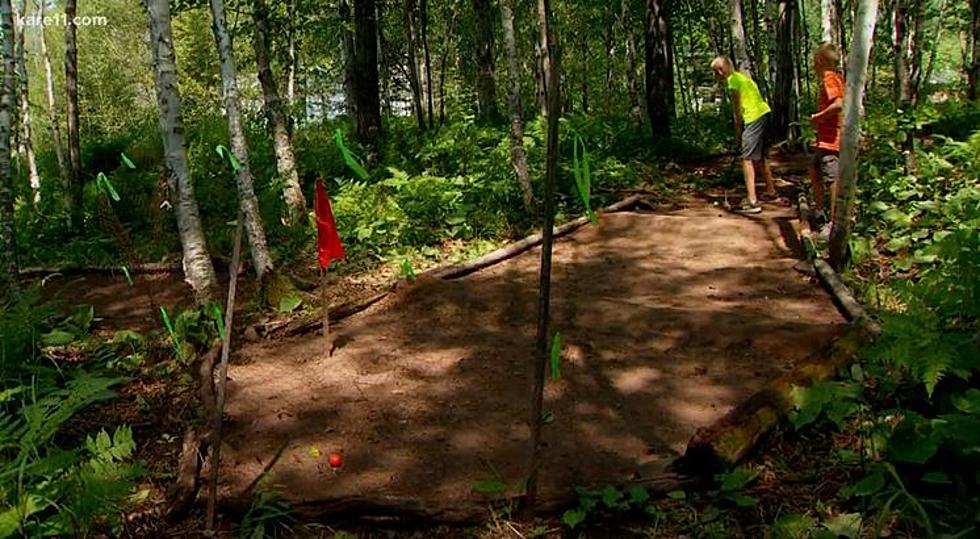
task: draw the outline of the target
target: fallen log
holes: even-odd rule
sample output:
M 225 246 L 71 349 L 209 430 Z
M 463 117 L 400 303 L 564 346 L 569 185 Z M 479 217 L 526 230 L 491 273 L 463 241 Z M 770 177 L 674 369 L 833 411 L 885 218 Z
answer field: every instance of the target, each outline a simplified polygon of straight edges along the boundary
M 92 266 L 80 265 L 57 267 L 29 267 L 21 269 L 19 273 L 21 278 L 29 279 L 58 274 L 66 276 L 72 276 L 82 274 L 122 275 L 127 271 L 132 275 L 147 274 L 180 273 L 184 270 L 181 262 L 150 262 L 129 265 L 123 264 L 111 266 L 91 265 Z M 212 258 L 212 262 L 217 269 L 225 270 L 229 264 L 228 260 L 220 257 Z

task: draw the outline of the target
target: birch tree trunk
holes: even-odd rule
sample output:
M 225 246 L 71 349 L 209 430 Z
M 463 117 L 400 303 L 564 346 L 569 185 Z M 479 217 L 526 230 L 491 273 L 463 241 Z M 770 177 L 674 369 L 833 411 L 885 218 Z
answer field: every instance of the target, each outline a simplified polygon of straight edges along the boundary
M 69 229 L 75 232 L 80 232 L 83 226 L 83 186 L 81 172 L 77 65 L 77 30 L 74 20 L 77 14 L 77 0 L 66 0 L 65 13 L 67 23 L 65 29 L 65 39 L 66 49 L 65 64 L 67 99 L 67 128 L 70 186 L 68 193 L 69 208 L 68 217 Z
M 434 111 L 433 96 L 432 67 L 429 42 L 428 0 L 420 0 L 420 29 L 423 49 L 424 65 L 424 69 L 425 73 L 424 78 L 426 90 L 426 96 L 428 116 L 428 126 L 431 130 L 434 126 Z
M 290 223 L 299 224 L 305 222 L 306 202 L 300 184 L 295 161 L 294 149 L 288 127 L 288 117 L 284 111 L 270 63 L 268 36 L 269 32 L 268 11 L 264 0 L 254 0 L 253 9 L 254 34 L 253 40 L 258 76 L 263 92 L 265 111 L 272 137 L 279 179 L 282 183 L 283 196 L 287 206 Z
M 296 74 L 298 70 L 298 58 L 296 42 L 296 30 L 295 26 L 296 16 L 296 0 L 288 0 L 287 7 L 288 22 L 287 43 L 287 55 L 288 61 L 286 77 L 286 97 L 290 110 L 295 113 L 296 97 Z
M 372 152 L 377 152 L 377 143 L 381 133 L 380 103 L 378 69 L 378 29 L 376 21 L 376 11 L 375 0 L 353 0 L 354 10 L 354 48 L 355 72 L 353 92 L 355 108 L 354 115 L 355 132 L 359 141 L 370 147 Z
M 69 197 L 70 183 L 70 176 L 67 169 L 64 156 L 63 142 L 60 127 L 60 121 L 57 111 L 54 88 L 53 71 L 45 39 L 45 25 L 40 28 L 41 35 L 39 40 L 42 59 L 44 64 L 48 115 L 52 139 L 52 145 L 56 158 L 60 180 L 63 190 L 62 204 L 66 214 L 70 213 L 71 206 Z M 39 1 L 39 16 L 44 19 L 46 2 Z
M 454 0 L 451 19 L 449 25 L 449 29 L 445 36 L 440 62 L 439 77 L 439 111 L 440 125 L 444 125 L 446 120 L 445 111 L 445 84 L 448 58 L 452 42 L 452 38 L 456 32 L 457 23 L 459 11 L 459 0 Z
M 842 267 L 845 256 L 856 189 L 857 171 L 857 162 L 861 132 L 862 99 L 866 82 L 870 49 L 874 34 L 877 16 L 878 0 L 864 0 L 859 3 L 847 66 L 846 87 L 844 103 L 844 114 L 840 145 L 840 197 L 830 240 L 830 262 L 837 270 Z
M 473 0 L 473 6 L 476 25 L 476 60 L 478 68 L 477 76 L 478 110 L 479 118 L 483 121 L 492 121 L 498 118 L 499 114 L 496 103 L 493 47 L 494 43 L 493 28 L 490 0 Z
M 25 58 L 25 34 L 23 24 L 20 23 L 22 16 L 26 17 L 29 3 L 25 0 L 19 14 L 13 4 L 15 21 L 15 34 L 17 38 L 17 49 L 16 53 L 17 75 L 19 82 L 18 95 L 19 99 L 21 127 L 21 142 L 24 152 L 24 157 L 27 163 L 29 184 L 32 192 L 32 204 L 36 207 L 40 200 L 40 183 L 32 139 L 32 127 L 29 104 L 29 98 L 28 75 Z
M 511 159 L 523 197 L 526 210 L 533 215 L 534 207 L 534 198 L 529 173 L 526 154 L 523 142 L 524 131 L 523 118 L 523 109 L 521 95 L 521 74 L 517 58 L 514 18 L 514 10 L 515 0 L 500 0 L 500 4 L 504 46 L 507 60 L 508 74 L 508 101 L 510 117 Z
M 646 28 L 646 94 L 647 110 L 654 138 L 670 139 L 671 123 L 674 116 L 674 87 L 668 14 L 664 0 L 646 0 L 647 23 Z
M 980 0 L 971 0 L 971 14 L 972 22 L 971 26 L 972 56 L 972 61 L 969 67 L 968 80 L 968 98 L 975 101 L 980 99 Z
M 744 19 L 744 8 L 742 0 L 731 0 L 730 4 L 731 20 L 731 31 L 736 68 L 753 79 L 755 71 L 749 53 L 749 48 L 746 35 Z
M 554 193 L 557 174 L 559 105 L 560 95 L 558 65 L 555 61 L 556 45 L 552 28 L 549 0 L 537 0 L 542 56 L 542 68 L 547 100 L 547 140 L 545 176 L 544 180 L 541 260 L 540 264 L 536 343 L 532 392 L 529 422 L 531 433 L 531 464 L 526 486 L 525 513 L 530 516 L 536 503 L 537 491 L 537 478 L 540 459 L 544 381 L 547 362 L 549 338 L 550 296 L 554 215 Z
M 183 257 L 183 267 L 186 281 L 193 289 L 196 301 L 200 306 L 216 298 L 218 288 L 216 276 L 207 247 L 196 200 L 186 153 L 186 144 L 181 113 L 169 5 L 169 0 L 143 0 L 149 24 L 160 130 L 163 143 L 170 192 L 175 198 L 174 208 Z
M 834 37 L 837 26 L 837 15 L 834 0 L 820 0 L 821 14 L 821 27 L 822 31 L 821 38 L 822 42 L 827 43 L 834 43 Z
M 15 60 L 13 39 L 3 39 L 3 77 L 0 92 L 0 285 L 0 299 L 19 291 L 19 275 L 14 221 L 13 190 L 10 141 L 15 85 Z M 0 27 L 4 36 L 12 36 L 14 27 L 11 0 L 0 0 Z
M 212 28 L 219 57 L 226 117 L 229 131 L 231 150 L 240 164 L 236 173 L 237 187 L 242 215 L 244 219 L 252 260 L 259 282 L 263 284 L 266 273 L 274 269 L 272 259 L 269 252 L 250 170 L 248 148 L 241 117 L 236 68 L 230 35 L 227 31 L 223 0 L 210 0 L 212 19 Z
M 415 29 L 416 9 L 416 0 L 404 0 L 404 21 L 407 55 L 409 84 L 412 94 L 413 110 L 420 130 L 424 130 L 426 125 L 424 112 L 422 104 L 422 92 L 419 74 L 419 64 L 416 44 L 417 38 Z
M 895 0 L 892 13 L 893 19 L 892 38 L 893 54 L 895 74 L 895 97 L 900 107 L 907 107 L 911 104 L 912 98 L 911 80 L 906 52 L 906 48 L 908 29 L 908 0 Z
M 635 121 L 639 121 L 641 114 L 641 106 L 639 96 L 639 85 L 637 79 L 636 47 L 630 15 L 629 0 L 621 0 L 620 25 L 624 35 L 625 46 L 627 85 L 627 91 L 630 107 L 630 115 Z

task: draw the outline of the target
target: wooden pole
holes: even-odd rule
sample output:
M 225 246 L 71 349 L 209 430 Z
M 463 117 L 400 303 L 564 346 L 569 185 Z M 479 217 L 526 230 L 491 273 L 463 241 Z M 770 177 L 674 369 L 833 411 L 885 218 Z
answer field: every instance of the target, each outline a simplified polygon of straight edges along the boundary
M 328 356 L 332 354 L 333 348 L 333 344 L 330 332 L 329 309 L 328 284 L 328 268 L 326 269 L 321 269 L 321 280 L 320 287 L 322 310 L 322 332 L 325 346 Z
M 213 415 L 210 419 L 212 424 L 209 447 L 210 475 L 208 493 L 206 519 L 206 528 L 209 532 L 214 529 L 214 525 L 220 458 L 220 447 L 222 436 L 222 419 L 225 395 L 228 362 L 230 353 L 230 347 L 238 273 L 240 268 L 241 249 L 244 221 L 244 215 L 240 211 L 237 220 L 233 248 L 232 261 L 229 270 L 229 281 L 220 359 L 218 367 L 217 394 L 216 403 Z
M 543 53 L 543 67 L 547 112 L 547 139 L 546 170 L 543 199 L 543 219 L 537 330 L 533 383 L 529 422 L 531 433 L 531 446 L 530 469 L 527 482 L 524 512 L 529 515 L 533 511 L 537 495 L 537 478 L 540 456 L 544 380 L 548 357 L 550 294 L 554 212 L 554 194 L 557 171 L 559 103 L 559 78 L 554 54 L 556 46 L 551 26 L 549 0 L 538 0 L 538 5 L 541 46 Z

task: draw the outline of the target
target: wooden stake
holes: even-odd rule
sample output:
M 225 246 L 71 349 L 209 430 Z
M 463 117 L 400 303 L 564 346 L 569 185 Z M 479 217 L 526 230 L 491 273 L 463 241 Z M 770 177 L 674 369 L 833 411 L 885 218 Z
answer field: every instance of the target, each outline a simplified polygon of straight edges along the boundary
M 215 410 L 210 420 L 211 428 L 209 448 L 210 474 L 208 493 L 206 517 L 206 531 L 213 531 L 214 525 L 220 458 L 220 448 L 222 437 L 222 419 L 225 396 L 228 362 L 230 354 L 230 344 L 233 325 L 234 306 L 237 287 L 237 279 L 240 268 L 241 248 L 244 220 L 244 215 L 240 211 L 237 220 L 233 248 L 232 261 L 229 270 L 229 277 L 228 294 L 225 312 L 224 329 L 222 337 L 221 357 L 218 367 L 217 394 Z
M 328 285 L 328 269 L 321 269 L 321 281 L 320 285 L 321 291 L 322 317 L 322 331 L 325 349 L 327 350 L 328 356 L 332 355 L 333 349 L 333 341 L 330 333 L 329 308 Z

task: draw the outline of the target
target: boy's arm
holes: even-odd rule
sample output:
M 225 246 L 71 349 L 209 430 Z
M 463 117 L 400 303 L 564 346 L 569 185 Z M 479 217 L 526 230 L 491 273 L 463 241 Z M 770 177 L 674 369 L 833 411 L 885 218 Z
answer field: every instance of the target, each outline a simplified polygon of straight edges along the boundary
M 736 142 L 740 147 L 741 143 L 742 129 L 741 106 L 741 100 L 739 92 L 736 90 L 731 90 L 731 96 L 733 111 L 735 135 L 736 135 Z
M 829 114 L 842 110 L 843 106 L 843 101 L 841 97 L 837 97 L 824 109 L 812 115 L 810 119 L 815 121 Z

